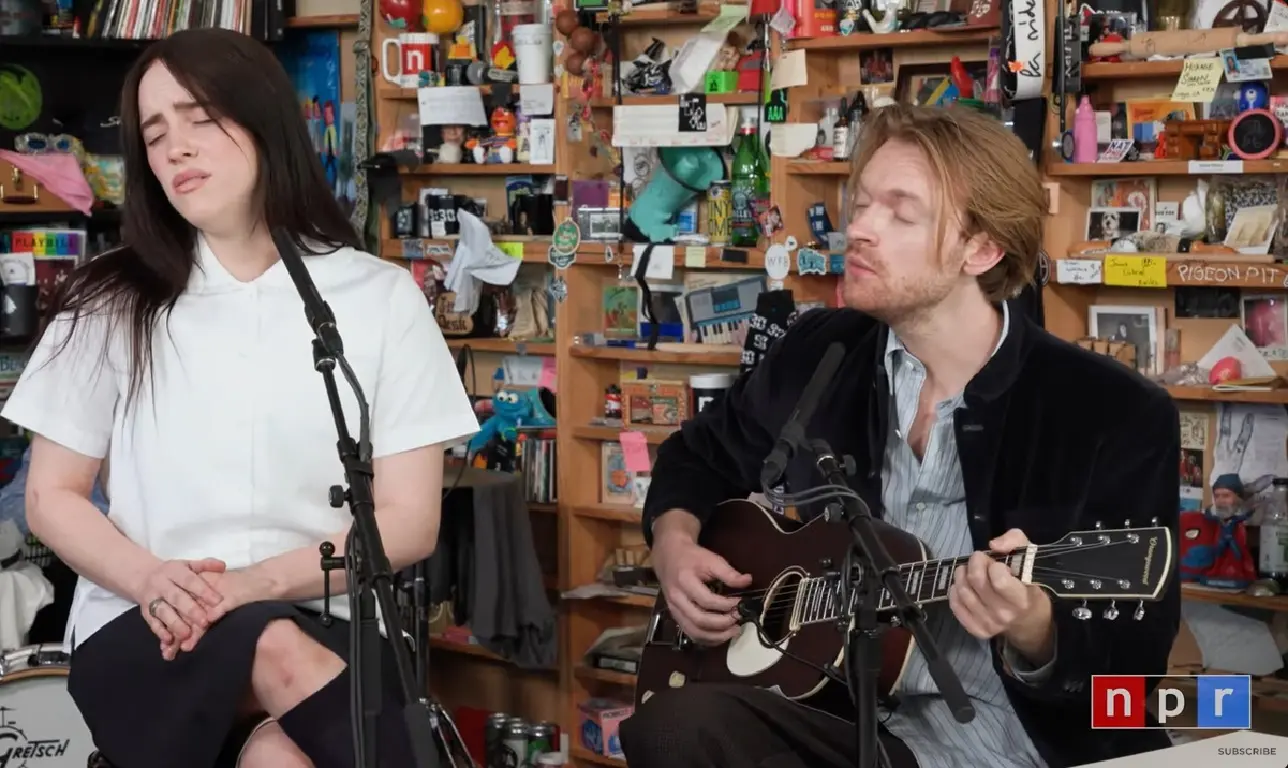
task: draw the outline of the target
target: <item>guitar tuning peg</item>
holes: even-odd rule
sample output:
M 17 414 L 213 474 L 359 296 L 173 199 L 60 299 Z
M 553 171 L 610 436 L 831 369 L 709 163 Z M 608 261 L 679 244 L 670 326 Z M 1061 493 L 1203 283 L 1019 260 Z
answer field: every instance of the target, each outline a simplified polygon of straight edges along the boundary
M 1071 611 L 1074 618 L 1080 620 L 1087 620 L 1092 617 L 1092 613 L 1089 608 L 1087 608 L 1085 599 L 1083 600 L 1080 606 Z
M 1133 615 L 1133 619 L 1139 621 L 1143 619 L 1145 611 L 1144 606 L 1144 602 L 1142 601 L 1138 603 Z
M 1123 528 L 1131 528 L 1131 519 L 1126 519 L 1128 520 L 1124 520 Z
M 1094 530 L 1098 530 L 1102 529 L 1102 524 L 1100 521 L 1096 521 L 1094 525 Z
M 1103 617 L 1107 620 L 1113 621 L 1118 617 L 1120 613 L 1116 606 L 1116 601 L 1111 601 L 1109 606 L 1104 610 Z
M 1153 526 L 1158 526 L 1159 524 L 1159 520 L 1157 517 L 1153 517 L 1150 522 L 1152 527 Z

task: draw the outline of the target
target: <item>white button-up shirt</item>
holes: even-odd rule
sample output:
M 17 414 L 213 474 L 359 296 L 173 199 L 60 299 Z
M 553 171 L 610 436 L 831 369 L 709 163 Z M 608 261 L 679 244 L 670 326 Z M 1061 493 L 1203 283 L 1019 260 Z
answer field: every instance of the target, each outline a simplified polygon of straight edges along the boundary
M 59 317 L 44 334 L 0 416 L 79 453 L 109 460 L 110 519 L 126 535 L 161 559 L 219 558 L 231 569 L 244 567 L 348 529 L 351 513 L 328 505 L 328 488 L 344 482 L 335 429 L 321 374 L 314 370 L 311 332 L 297 291 L 280 261 L 252 282 L 236 280 L 200 240 L 196 270 L 172 311 L 157 323 L 151 373 L 128 410 L 125 405 L 130 370 L 127 320 L 110 324 L 104 314 L 83 316 L 65 350 L 50 359 L 71 324 Z M 370 402 L 373 452 L 376 458 L 468 437 L 479 428 L 450 353 L 422 293 L 406 270 L 349 247 L 330 254 L 304 257 L 311 276 L 335 314 L 347 356 Z M 79 644 L 134 604 L 82 578 L 77 586 L 67 628 L 69 643 Z M 336 370 L 350 433 L 358 437 L 356 400 Z M 342 589 L 329 605 L 333 615 L 350 617 Z M 320 611 L 321 600 L 303 604 Z

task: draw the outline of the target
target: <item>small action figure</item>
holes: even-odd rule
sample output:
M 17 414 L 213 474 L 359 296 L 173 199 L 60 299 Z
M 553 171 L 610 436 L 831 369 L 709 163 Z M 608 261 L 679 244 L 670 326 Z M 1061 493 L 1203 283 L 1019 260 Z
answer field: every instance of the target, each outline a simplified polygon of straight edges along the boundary
M 1246 523 L 1252 512 L 1245 504 L 1243 483 L 1237 474 L 1222 474 L 1212 485 L 1213 504 L 1201 513 L 1190 512 L 1181 515 L 1181 570 L 1183 579 L 1216 588 L 1244 590 L 1256 579 L 1256 565 L 1248 548 Z

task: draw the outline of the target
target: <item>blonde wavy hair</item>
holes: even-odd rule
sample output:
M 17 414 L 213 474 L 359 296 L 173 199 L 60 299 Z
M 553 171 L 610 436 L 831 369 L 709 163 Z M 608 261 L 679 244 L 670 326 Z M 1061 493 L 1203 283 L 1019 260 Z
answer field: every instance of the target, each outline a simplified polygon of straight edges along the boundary
M 1025 145 L 996 118 L 965 106 L 921 107 L 897 103 L 876 109 L 863 123 L 861 141 L 853 159 L 848 184 L 852 200 L 863 169 L 879 148 L 892 140 L 919 147 L 930 164 L 938 182 L 940 243 L 951 224 L 960 227 L 964 237 L 986 236 L 1004 252 L 998 264 L 979 277 L 979 285 L 990 301 L 999 302 L 1015 296 L 1035 277 L 1048 203 L 1037 169 Z

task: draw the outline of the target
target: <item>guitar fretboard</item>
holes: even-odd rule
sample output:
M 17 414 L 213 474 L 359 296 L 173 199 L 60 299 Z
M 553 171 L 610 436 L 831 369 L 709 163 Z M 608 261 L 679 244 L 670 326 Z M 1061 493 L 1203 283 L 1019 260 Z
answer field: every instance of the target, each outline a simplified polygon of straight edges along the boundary
M 852 615 L 865 591 L 850 586 L 848 600 L 842 605 L 841 574 L 830 574 L 824 576 L 803 578 L 799 583 L 792 611 L 792 624 L 798 626 L 835 620 Z M 912 600 L 920 605 L 946 600 L 956 567 L 966 565 L 969 556 L 926 561 L 904 565 L 899 568 L 899 576 L 903 588 Z M 994 559 L 1007 565 L 1018 578 L 1024 574 L 1026 557 L 1029 553 L 1023 550 L 1004 555 L 993 555 Z M 887 588 L 882 587 L 877 610 L 888 610 L 897 607 Z M 865 573 L 863 578 L 878 578 L 875 574 Z

